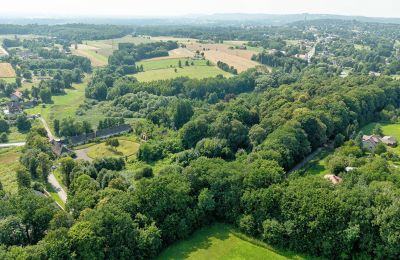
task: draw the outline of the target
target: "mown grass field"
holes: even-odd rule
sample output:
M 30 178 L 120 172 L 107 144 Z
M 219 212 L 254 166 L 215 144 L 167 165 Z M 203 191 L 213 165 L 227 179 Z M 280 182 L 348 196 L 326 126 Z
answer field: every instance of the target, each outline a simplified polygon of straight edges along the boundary
M 187 68 L 191 66 L 185 66 L 185 61 L 188 61 L 190 65 L 193 61 L 195 67 L 196 66 L 207 66 L 207 61 L 205 60 L 196 60 L 181 58 L 175 58 L 171 59 L 153 60 L 152 59 L 148 60 L 144 60 L 140 62 L 137 63 L 138 66 L 143 65 L 145 71 L 161 69 L 172 68 L 179 68 L 178 64 L 180 60 L 183 68 Z
M 16 83 L 16 78 L 15 77 L 5 78 L 0 77 L 0 80 L 3 80 L 7 83 Z
M 222 75 L 226 77 L 231 77 L 231 74 L 222 70 L 215 66 L 190 66 L 188 67 L 184 66 L 181 68 L 167 68 L 163 69 L 151 70 L 134 74 L 133 76 L 142 82 L 147 82 L 156 80 L 160 80 L 171 79 L 179 77 L 188 77 L 192 78 L 201 79 L 210 77 L 214 77 L 218 75 Z M 174 70 L 177 69 L 177 72 Z
M 156 259 L 158 260 L 175 259 L 173 260 L 188 259 L 222 260 L 259 259 L 306 259 L 301 256 L 275 250 L 262 242 L 253 240 L 235 232 L 230 226 L 220 223 L 196 231 L 190 238 L 176 243 L 165 249 Z
M 26 137 L 26 133 L 19 132 L 17 128 L 15 127 L 11 127 L 9 131 L 8 138 L 8 142 L 11 143 L 17 142 L 21 142 L 25 141 Z
M 320 152 L 301 169 L 305 170 L 307 175 L 319 175 L 323 176 L 330 173 L 327 165 L 326 162 L 326 157 L 333 153 L 333 150 L 330 150 L 326 148 Z
M 106 146 L 105 142 L 88 147 L 87 155 L 91 158 L 94 159 L 102 157 L 110 157 L 115 156 L 120 157 L 137 155 L 135 154 L 139 151 L 140 144 L 130 140 L 120 139 L 118 139 L 119 143 L 119 147 L 113 148 Z
M 0 180 L 3 186 L 3 189 L 7 192 L 13 193 L 17 191 L 18 187 L 17 184 L 16 175 L 15 171 L 19 165 L 19 158 L 21 153 L 20 150 L 22 148 L 1 148 L 0 151 Z

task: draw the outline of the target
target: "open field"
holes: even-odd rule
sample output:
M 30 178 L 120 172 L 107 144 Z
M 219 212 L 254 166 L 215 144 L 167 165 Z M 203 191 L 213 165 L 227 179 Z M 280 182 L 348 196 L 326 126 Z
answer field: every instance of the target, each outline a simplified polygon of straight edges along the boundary
M 150 37 L 150 40 L 155 41 L 177 41 L 179 43 L 185 43 L 185 44 L 189 42 L 196 42 L 197 40 L 198 39 L 190 38 L 182 38 L 167 36 L 158 36 L 156 37 Z
M 17 190 L 17 183 L 15 171 L 17 168 L 19 164 L 20 150 L 20 148 L 4 148 L 0 149 L 0 180 L 2 184 L 5 191 L 8 192 L 16 192 Z
M 170 68 L 154 70 L 147 71 L 138 73 L 133 75 L 134 77 L 143 82 L 147 82 L 157 80 L 162 80 L 175 78 L 180 77 L 187 77 L 201 79 L 203 78 L 214 77 L 218 75 L 222 75 L 226 77 L 233 76 L 230 73 L 223 71 L 215 66 L 192 66 L 188 67 L 178 68 L 176 73 L 174 68 Z
M 93 67 L 99 67 L 106 66 L 108 63 L 108 56 L 104 54 L 99 53 L 100 49 L 97 48 L 92 46 L 87 45 L 79 44 L 77 49 L 72 48 L 72 53 L 75 55 L 82 56 L 87 58 L 90 59 L 91 63 Z
M 14 69 L 13 68 L 10 63 L 0 63 L 0 78 L 14 78 L 16 77 L 16 73 Z
M 111 147 L 105 145 L 105 142 L 91 146 L 88 148 L 87 155 L 91 158 L 93 159 L 101 157 L 108 157 L 115 156 L 119 157 L 126 156 L 132 156 L 136 154 L 138 152 L 140 144 L 129 140 L 121 139 L 118 138 L 119 142 L 119 146 L 115 148 L 109 148 Z
M 81 103 L 82 104 L 84 102 L 85 88 L 89 78 L 85 78 L 83 83 L 77 84 L 73 84 L 73 89 L 66 89 L 66 95 L 52 96 L 53 104 L 46 104 L 44 108 L 42 105 L 40 105 L 30 109 L 24 110 L 29 114 L 36 114 L 40 113 L 47 123 L 53 130 L 53 120 L 57 119 L 61 120 L 62 119 L 70 116 L 74 118 L 79 121 L 86 120 L 90 122 L 92 126 L 97 126 L 99 120 L 103 119 L 104 117 L 100 111 L 90 111 L 92 112 L 81 116 L 76 115 L 75 113 Z
M 277 259 L 306 259 L 301 256 L 277 251 L 262 242 L 247 238 L 243 235 L 239 234 L 227 225 L 223 224 L 215 224 L 209 227 L 203 228 L 195 232 L 189 239 L 178 242 L 165 249 L 156 259 L 159 260 L 172 259 L 176 260 L 183 259 L 211 259 L 215 260 L 224 259 Z
M 145 61 L 154 60 L 152 61 L 161 60 L 177 58 L 192 58 L 194 55 L 194 53 L 186 48 L 180 48 L 182 47 L 175 49 L 168 52 L 169 55 L 167 56 L 153 58 L 145 60 L 143 61 Z
M 305 166 L 301 168 L 301 170 L 305 170 L 307 176 L 308 175 L 319 175 L 324 176 L 325 174 L 329 174 L 329 170 L 325 160 L 327 156 L 328 156 L 333 153 L 333 149 L 329 150 L 328 148 L 325 148 L 318 153 L 314 158 L 305 164 Z
M 180 58 L 171 58 L 167 59 L 158 60 L 152 59 L 144 60 L 142 61 L 137 63 L 138 66 L 143 65 L 144 69 L 144 71 L 154 70 L 172 68 L 178 68 L 179 59 L 181 61 L 182 65 L 185 69 L 189 67 L 185 66 L 185 61 L 188 60 L 190 65 L 193 61 L 195 67 L 196 66 L 207 66 L 206 61 L 207 60 L 193 60 L 184 58 L 178 59 Z
M 360 44 L 354 44 L 354 48 L 357 50 L 362 51 L 362 50 L 366 50 L 368 51 L 372 49 L 368 46 Z
M 10 133 L 8 135 L 8 141 L 9 143 L 20 142 L 24 142 L 26 138 L 26 133 L 20 133 L 16 127 L 11 127 L 10 129 Z
M 3 80 L 7 83 L 16 83 L 16 78 L 15 77 L 12 77 L 8 78 L 0 78 L 0 80 Z
M 229 65 L 234 67 L 240 72 L 256 66 L 260 64 L 251 60 L 252 55 L 257 54 L 257 51 L 235 49 L 231 49 L 232 46 L 225 44 L 204 44 L 191 42 L 186 44 L 187 48 L 193 52 L 199 51 L 204 53 L 206 58 L 214 63 L 221 61 L 226 63 Z

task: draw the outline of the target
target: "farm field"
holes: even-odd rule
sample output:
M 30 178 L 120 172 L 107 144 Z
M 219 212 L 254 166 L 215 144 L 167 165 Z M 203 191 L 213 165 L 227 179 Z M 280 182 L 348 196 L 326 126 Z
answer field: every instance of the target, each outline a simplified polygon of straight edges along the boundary
M 114 156 L 118 157 L 125 156 L 132 156 L 136 154 L 138 152 L 140 144 L 129 140 L 121 139 L 118 138 L 119 144 L 119 146 L 115 148 L 111 148 L 108 146 L 106 146 L 105 142 L 91 146 L 87 148 L 87 154 L 90 158 L 95 159 L 101 157 L 110 157 Z
M 13 68 L 10 63 L 0 63 L 0 78 L 15 78 L 16 76 L 15 70 Z
M 77 45 L 78 49 L 72 49 L 72 53 L 75 55 L 82 56 L 87 58 L 90 59 L 91 63 L 93 67 L 99 67 L 106 66 L 108 63 L 108 56 L 103 53 L 104 54 L 99 53 L 99 50 L 94 47 L 92 48 L 87 48 L 88 46 L 86 45 L 81 44 Z
M 0 180 L 2 184 L 5 191 L 7 192 L 11 192 L 12 193 L 17 191 L 17 183 L 15 170 L 16 170 L 19 164 L 20 150 L 22 148 L 3 148 L 1 149 L 0 150 Z
M 176 73 L 174 68 L 169 68 L 153 70 L 142 72 L 132 75 L 140 81 L 143 82 L 148 82 L 156 80 L 160 80 L 171 79 L 179 77 L 188 77 L 192 78 L 201 79 L 210 77 L 214 77 L 218 75 L 222 75 L 226 77 L 231 77 L 231 74 L 220 69 L 215 66 L 192 66 L 188 67 L 178 68 Z
M 16 78 L 15 77 L 11 77 L 9 78 L 0 78 L 0 80 L 3 80 L 7 83 L 15 83 L 16 82 Z
M 260 64 L 251 60 L 252 55 L 257 54 L 257 51 L 246 50 L 232 49 L 231 50 L 232 46 L 225 44 L 207 44 L 195 43 L 191 42 L 186 44 L 187 48 L 193 52 L 199 51 L 204 53 L 206 58 L 214 63 L 221 61 L 226 63 L 231 66 L 235 67 L 239 71 L 237 72 L 241 72 L 253 67 L 254 67 Z
M 196 60 L 181 58 L 182 59 L 176 58 L 171 58 L 167 59 L 157 60 L 152 59 L 144 60 L 140 62 L 137 63 L 138 66 L 143 65 L 144 69 L 144 71 L 154 70 L 170 68 L 178 68 L 179 59 L 181 61 L 182 65 L 185 69 L 189 67 L 185 66 L 185 61 L 188 60 L 190 65 L 193 61 L 195 67 L 196 66 L 207 66 L 206 61 L 207 60 Z
M 257 244 L 250 242 L 253 239 L 247 239 L 245 236 L 238 234 L 231 228 L 227 225 L 223 224 L 215 224 L 211 226 L 203 228 L 195 232 L 189 239 L 178 242 L 165 249 L 156 259 L 158 260 L 171 259 L 177 260 L 184 259 L 211 259 L 215 260 L 224 259 L 277 259 L 305 259 L 298 255 L 294 255 L 277 251 L 258 241 Z

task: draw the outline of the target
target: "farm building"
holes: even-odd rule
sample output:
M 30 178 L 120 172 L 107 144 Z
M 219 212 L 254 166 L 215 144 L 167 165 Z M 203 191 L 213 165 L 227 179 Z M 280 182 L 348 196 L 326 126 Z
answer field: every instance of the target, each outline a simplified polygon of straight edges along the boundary
M 84 134 L 77 136 L 70 137 L 70 144 L 73 146 L 79 145 L 87 143 L 96 138 L 102 139 L 130 132 L 132 129 L 130 125 L 128 124 L 124 124 L 112 127 L 98 130 L 96 132 L 92 133 Z
M 10 115 L 17 114 L 22 112 L 21 105 L 17 102 L 9 102 L 4 110 L 4 114 L 6 115 Z
M 23 97 L 22 92 L 21 92 L 17 90 L 18 91 L 13 92 L 10 96 L 10 99 L 13 101 L 18 101 L 22 99 Z
M 64 154 L 68 154 L 72 152 L 67 148 L 65 144 L 64 144 L 60 141 L 55 140 L 51 140 L 52 147 L 51 148 L 54 153 L 58 156 L 60 156 Z
M 363 148 L 368 150 L 370 151 L 374 151 L 376 147 L 379 143 L 382 143 L 389 146 L 393 146 L 392 147 L 397 145 L 397 142 L 395 138 L 391 136 L 384 136 L 382 139 L 380 136 L 374 135 L 364 135 L 362 138 L 362 144 Z

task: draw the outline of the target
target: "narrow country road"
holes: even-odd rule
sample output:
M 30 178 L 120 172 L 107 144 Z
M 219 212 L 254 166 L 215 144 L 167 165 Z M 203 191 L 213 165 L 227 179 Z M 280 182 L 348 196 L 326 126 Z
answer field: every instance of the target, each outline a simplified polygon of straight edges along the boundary
M 2 143 L 0 144 L 0 148 L 13 147 L 18 147 L 23 146 L 27 143 L 23 142 L 18 142 L 16 143 Z
M 293 172 L 300 169 L 301 168 L 305 165 L 317 155 L 321 152 L 323 148 L 321 147 L 319 148 L 310 154 L 306 157 L 299 163 L 292 168 L 292 169 L 287 172 L 287 176 L 291 174 Z
M 67 199 L 67 195 L 66 193 L 61 186 L 55 177 L 53 173 L 51 173 L 48 177 L 48 181 L 50 184 L 54 189 L 57 193 L 61 200 L 62 200 L 65 204 Z
M 49 140 L 51 141 L 56 139 L 51 132 L 51 131 L 46 121 L 40 116 L 38 118 L 42 123 L 47 132 Z

